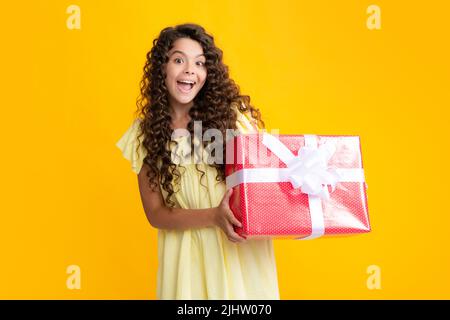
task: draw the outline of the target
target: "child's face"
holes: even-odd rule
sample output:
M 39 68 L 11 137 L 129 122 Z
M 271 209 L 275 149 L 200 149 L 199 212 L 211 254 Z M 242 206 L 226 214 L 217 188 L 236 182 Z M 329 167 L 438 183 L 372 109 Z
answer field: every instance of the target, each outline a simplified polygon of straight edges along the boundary
M 169 59 L 165 67 L 166 69 L 166 75 L 165 83 L 169 93 L 169 99 L 171 103 L 188 104 L 194 99 L 205 83 L 207 72 L 205 64 L 206 60 L 205 56 L 203 54 L 203 49 L 198 42 L 188 38 L 180 38 L 175 41 L 172 49 L 168 52 Z M 195 83 L 193 84 L 184 84 L 179 82 L 183 80 Z

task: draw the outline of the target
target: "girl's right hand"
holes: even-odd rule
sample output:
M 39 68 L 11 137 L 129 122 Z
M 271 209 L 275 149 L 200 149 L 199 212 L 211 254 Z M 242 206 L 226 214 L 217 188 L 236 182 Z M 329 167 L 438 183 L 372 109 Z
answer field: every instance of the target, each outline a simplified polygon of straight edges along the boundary
M 229 240 L 233 242 L 242 242 L 246 240 L 246 239 L 237 234 L 233 229 L 233 225 L 240 227 L 242 226 L 240 222 L 236 219 L 232 211 L 229 206 L 229 199 L 233 191 L 231 187 L 225 194 L 219 206 L 215 208 L 214 221 L 215 225 L 221 228 Z

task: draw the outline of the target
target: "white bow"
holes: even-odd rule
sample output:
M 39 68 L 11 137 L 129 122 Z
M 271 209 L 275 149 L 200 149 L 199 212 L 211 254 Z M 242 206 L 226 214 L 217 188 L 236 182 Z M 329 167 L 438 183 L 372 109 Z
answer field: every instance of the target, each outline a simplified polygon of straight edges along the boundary
M 317 148 L 314 148 L 309 146 L 305 146 L 300 149 L 297 156 L 293 158 L 286 163 L 288 170 L 286 171 L 287 178 L 291 183 L 294 189 L 300 188 L 301 192 L 311 195 L 319 196 L 320 198 L 328 200 L 330 197 L 328 186 L 330 184 L 332 193 L 335 189 L 336 185 L 340 178 L 338 172 L 328 166 L 329 160 L 334 153 L 336 149 L 334 145 L 326 143 Z
M 328 200 L 330 196 L 327 185 L 331 185 L 333 193 L 337 183 L 341 178 L 338 172 L 328 166 L 329 160 L 336 150 L 335 144 L 325 143 L 319 146 L 308 143 L 310 141 L 316 141 L 315 137 L 309 135 L 305 135 L 305 145 L 301 148 L 296 156 L 282 143 L 274 136 L 264 133 L 262 143 L 278 157 L 282 162 L 286 164 L 287 168 L 279 170 L 280 177 L 282 181 L 290 181 L 294 189 L 300 188 L 301 192 Z

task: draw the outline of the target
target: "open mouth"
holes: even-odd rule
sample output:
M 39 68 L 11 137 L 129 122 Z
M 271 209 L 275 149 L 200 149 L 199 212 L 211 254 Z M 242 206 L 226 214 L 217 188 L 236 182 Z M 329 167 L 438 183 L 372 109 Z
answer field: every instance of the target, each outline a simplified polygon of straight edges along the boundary
M 190 83 L 179 81 L 177 81 L 177 87 L 181 92 L 186 93 L 190 92 L 194 86 L 195 85 L 195 81 L 194 83 Z

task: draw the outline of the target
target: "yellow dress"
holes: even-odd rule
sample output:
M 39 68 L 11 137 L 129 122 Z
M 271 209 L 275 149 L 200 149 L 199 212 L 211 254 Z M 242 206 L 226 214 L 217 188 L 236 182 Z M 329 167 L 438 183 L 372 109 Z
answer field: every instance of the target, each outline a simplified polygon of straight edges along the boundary
M 232 243 L 218 226 L 208 228 L 190 229 L 185 231 L 158 229 L 158 263 L 156 295 L 158 299 L 214 299 L 280 299 L 279 294 L 276 264 L 272 240 L 268 239 L 247 240 L 241 243 Z M 200 169 L 207 172 L 202 180 L 202 184 L 208 186 L 207 190 L 200 183 L 200 172 L 196 171 L 195 164 L 182 164 L 187 169 L 180 171 L 182 175 L 178 191 L 172 195 L 172 199 L 179 208 L 191 209 L 215 207 L 219 205 L 226 191 L 225 182 L 217 182 L 215 169 L 205 164 L 200 164 Z M 125 158 L 131 162 L 132 169 L 135 173 L 139 173 L 146 153 L 145 148 L 140 148 L 136 156 L 138 124 L 137 118 L 116 144 Z M 238 117 L 237 125 L 239 131 L 243 133 L 259 131 L 249 122 L 252 118 L 237 111 Z M 182 136 L 177 138 L 179 145 L 177 150 L 183 150 L 183 144 L 187 145 L 189 140 Z M 165 199 L 167 193 L 161 187 L 161 191 Z

